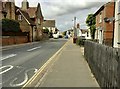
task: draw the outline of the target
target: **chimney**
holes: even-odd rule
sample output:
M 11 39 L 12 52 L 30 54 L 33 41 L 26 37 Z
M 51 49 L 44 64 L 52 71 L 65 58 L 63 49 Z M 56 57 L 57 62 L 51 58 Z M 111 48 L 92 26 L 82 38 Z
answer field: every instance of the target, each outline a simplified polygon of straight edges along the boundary
M 27 10 L 29 7 L 29 2 L 27 0 L 23 0 L 22 3 L 22 10 Z

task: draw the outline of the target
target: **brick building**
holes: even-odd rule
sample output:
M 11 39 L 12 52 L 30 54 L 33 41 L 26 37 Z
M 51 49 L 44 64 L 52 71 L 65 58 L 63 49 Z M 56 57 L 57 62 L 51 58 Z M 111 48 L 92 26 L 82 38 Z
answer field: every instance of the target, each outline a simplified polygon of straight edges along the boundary
M 23 0 L 22 5 L 22 7 L 20 8 L 16 6 L 15 7 L 15 3 L 14 0 L 9 1 L 11 2 L 7 1 L 3 1 L 5 2 L 0 1 L 1 8 L 0 11 L 0 17 L 1 17 L 0 19 L 6 18 L 15 20 L 19 22 L 20 23 L 20 27 L 22 32 L 27 32 L 29 33 L 28 36 L 29 39 L 27 40 L 31 41 L 40 40 L 42 37 L 42 27 L 41 25 L 44 20 L 44 18 L 42 14 L 41 9 L 40 3 L 38 3 L 37 7 L 29 7 L 29 4 L 27 0 Z
M 94 16 L 96 16 L 96 26 L 95 39 L 99 40 L 99 43 L 109 45 L 111 45 L 112 47 L 113 43 L 113 36 L 114 32 L 113 34 L 114 26 L 114 22 L 110 22 L 110 18 L 111 20 L 114 16 L 114 9 L 115 11 L 114 6 L 115 5 L 114 2 L 109 2 L 107 3 L 102 6 L 95 12 Z

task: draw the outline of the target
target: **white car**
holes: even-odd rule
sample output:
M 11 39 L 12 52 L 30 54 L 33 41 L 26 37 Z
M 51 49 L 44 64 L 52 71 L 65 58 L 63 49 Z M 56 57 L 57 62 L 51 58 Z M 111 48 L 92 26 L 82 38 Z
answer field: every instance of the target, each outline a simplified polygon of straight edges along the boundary
M 53 34 L 53 38 L 58 39 L 59 37 L 59 35 L 57 34 Z

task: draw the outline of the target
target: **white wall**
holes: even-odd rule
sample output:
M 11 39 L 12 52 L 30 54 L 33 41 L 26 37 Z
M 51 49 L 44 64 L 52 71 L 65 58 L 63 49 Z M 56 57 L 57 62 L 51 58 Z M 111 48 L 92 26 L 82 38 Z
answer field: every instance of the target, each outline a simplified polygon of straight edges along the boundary
M 83 34 L 80 29 L 77 29 L 77 37 L 83 36 L 87 39 L 91 39 L 90 29 L 88 29 L 88 34 L 87 36 L 87 32 Z
M 117 2 L 120 0 L 117 0 L 115 6 L 115 23 L 114 36 L 114 45 L 113 46 L 117 48 L 120 48 L 120 44 L 118 44 L 118 41 L 120 43 L 120 20 L 119 20 L 120 18 L 120 14 L 117 13 L 120 13 L 119 6 L 120 8 L 120 2 Z

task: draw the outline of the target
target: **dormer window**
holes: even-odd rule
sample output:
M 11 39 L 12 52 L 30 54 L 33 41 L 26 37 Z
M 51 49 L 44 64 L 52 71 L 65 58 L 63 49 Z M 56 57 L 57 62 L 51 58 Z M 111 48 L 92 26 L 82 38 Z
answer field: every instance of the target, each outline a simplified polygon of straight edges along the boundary
M 18 20 L 21 21 L 22 20 L 22 16 L 20 15 L 18 15 Z

